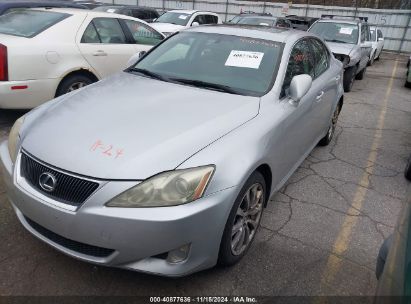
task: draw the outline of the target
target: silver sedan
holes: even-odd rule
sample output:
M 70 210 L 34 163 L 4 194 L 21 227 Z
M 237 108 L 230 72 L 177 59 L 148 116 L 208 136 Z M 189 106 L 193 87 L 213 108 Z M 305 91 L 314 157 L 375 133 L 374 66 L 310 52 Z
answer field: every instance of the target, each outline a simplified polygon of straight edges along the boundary
M 93 263 L 169 276 L 181 276 L 217 265 L 232 265 L 244 256 L 256 235 L 264 208 L 270 196 L 281 187 L 317 144 L 326 145 L 331 141 L 343 103 L 342 64 L 334 58 L 329 49 L 320 39 L 309 33 L 285 29 L 231 26 L 194 27 L 175 34 L 143 56 L 127 70 L 90 86 L 55 99 L 33 110 L 17 121 L 10 132 L 9 140 L 0 145 L 0 164 L 9 199 L 22 225 L 33 235 L 69 256 Z

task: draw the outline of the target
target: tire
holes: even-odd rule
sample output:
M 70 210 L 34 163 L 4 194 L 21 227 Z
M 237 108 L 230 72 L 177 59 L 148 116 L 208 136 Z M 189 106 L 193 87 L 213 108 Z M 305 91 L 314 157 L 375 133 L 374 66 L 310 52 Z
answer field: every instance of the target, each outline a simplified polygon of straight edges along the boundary
M 267 194 L 266 191 L 266 186 L 264 178 L 260 172 L 255 171 L 248 179 L 241 190 L 230 212 L 224 231 L 220 245 L 218 260 L 218 265 L 223 266 L 231 266 L 238 262 L 246 253 L 250 247 L 254 239 L 260 223 Z M 253 193 L 257 193 L 254 197 L 255 202 L 248 211 L 252 210 L 258 212 L 253 215 L 247 215 L 243 212 L 247 209 L 247 193 Z M 245 217 L 246 219 L 251 221 L 247 222 L 244 222 Z M 235 246 L 235 242 L 238 238 L 237 246 Z M 256 197 L 258 193 L 260 193 L 259 198 Z M 234 228 L 238 232 L 233 232 Z M 255 192 L 251 189 L 257 190 Z
M 352 66 L 354 67 L 350 67 L 345 70 L 343 78 L 343 83 L 344 91 L 346 92 L 350 92 L 352 88 L 355 79 L 356 71 L 356 66 Z
M 405 178 L 410 181 L 411 181 L 411 155 L 410 158 L 408 160 L 404 173 Z
M 366 72 L 366 67 L 365 67 L 356 75 L 355 79 L 359 80 L 363 80 Z
M 377 280 L 379 280 L 383 272 L 386 260 L 392 243 L 394 237 L 392 234 L 386 239 L 385 239 L 381 247 L 380 248 L 377 258 L 376 269 L 376 276 Z
M 336 127 L 338 120 L 339 115 L 341 110 L 341 106 L 339 104 L 333 114 L 329 128 L 326 135 L 319 141 L 318 145 L 321 146 L 325 146 L 329 145 L 332 140 L 333 136 L 334 136 Z
M 375 58 L 373 57 L 375 57 L 375 53 L 374 53 L 370 55 L 372 56 L 371 57 L 367 65 L 370 66 L 372 66 L 374 62 Z
M 73 74 L 63 79 L 58 88 L 56 93 L 56 97 L 63 95 L 70 92 L 88 85 L 96 81 L 94 80 L 89 77 L 85 75 L 79 74 Z
M 406 88 L 411 88 L 411 82 L 406 81 L 404 85 Z

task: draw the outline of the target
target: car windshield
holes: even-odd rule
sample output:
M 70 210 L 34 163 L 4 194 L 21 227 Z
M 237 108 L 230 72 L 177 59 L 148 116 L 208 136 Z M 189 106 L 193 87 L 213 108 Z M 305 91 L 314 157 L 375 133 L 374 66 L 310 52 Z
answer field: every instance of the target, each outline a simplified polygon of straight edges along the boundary
M 357 44 L 358 40 L 358 31 L 359 33 L 358 25 L 354 24 L 346 23 L 322 22 L 317 22 L 311 27 L 309 31 L 321 37 L 326 41 L 341 43 Z
M 112 13 L 116 13 L 120 11 L 122 9 L 118 7 L 108 6 L 99 6 L 101 7 L 97 7 L 93 9 L 94 11 L 107 12 Z
M 155 22 L 165 23 L 169 23 L 177 25 L 186 26 L 190 18 L 191 14 L 176 12 L 166 12 L 158 18 L 157 19 Z
M 272 26 L 274 23 L 275 19 L 262 18 L 256 17 L 246 17 L 241 19 L 240 19 L 237 24 L 254 25 Z
M 129 71 L 172 82 L 201 87 L 207 89 L 223 91 L 234 94 L 253 96 L 262 96 L 270 89 L 275 80 L 283 47 L 282 43 L 266 40 L 227 35 L 203 33 L 181 32 L 161 44 L 141 60 L 133 67 Z
M 3 34 L 18 36 L 23 37 L 33 37 L 37 35 L 46 29 L 53 25 L 70 16 L 69 14 L 53 12 L 44 11 L 28 10 L 17 10 L 4 15 L 0 17 L 0 33 Z
M 376 31 L 374 30 L 370 30 L 370 33 L 371 41 L 376 41 Z

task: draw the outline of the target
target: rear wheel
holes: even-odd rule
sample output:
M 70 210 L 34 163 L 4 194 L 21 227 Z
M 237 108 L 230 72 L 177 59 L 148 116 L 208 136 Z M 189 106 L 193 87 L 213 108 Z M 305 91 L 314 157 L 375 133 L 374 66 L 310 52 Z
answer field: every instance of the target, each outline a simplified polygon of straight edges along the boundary
M 56 97 L 60 96 L 84 87 L 94 82 L 94 80 L 89 77 L 85 75 L 78 74 L 74 74 L 67 77 L 61 82 L 56 93 Z
M 260 172 L 255 171 L 249 178 L 240 192 L 230 212 L 224 231 L 219 250 L 218 264 L 224 266 L 232 265 L 238 262 L 246 253 L 255 237 L 258 228 L 260 223 L 266 197 L 266 186 L 264 178 Z
M 363 80 L 366 72 L 366 67 L 364 67 L 361 71 L 361 72 L 356 75 L 356 79 L 359 80 Z
M 344 73 L 343 82 L 344 91 L 346 92 L 350 92 L 352 88 L 354 82 L 356 71 L 356 66 L 354 66 L 346 69 Z
M 335 131 L 338 120 L 339 115 L 341 110 L 341 106 L 337 106 L 337 108 L 334 113 L 328 130 L 326 136 L 325 136 L 319 141 L 318 145 L 321 146 L 327 146 L 331 141 L 335 133 Z

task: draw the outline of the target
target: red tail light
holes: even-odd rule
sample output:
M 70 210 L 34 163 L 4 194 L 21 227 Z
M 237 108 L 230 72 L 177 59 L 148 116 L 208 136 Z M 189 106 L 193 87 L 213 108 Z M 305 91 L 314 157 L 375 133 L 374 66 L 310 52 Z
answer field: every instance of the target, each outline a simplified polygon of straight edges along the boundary
M 1 44 L 0 45 L 0 81 L 8 81 L 8 64 L 7 47 Z

